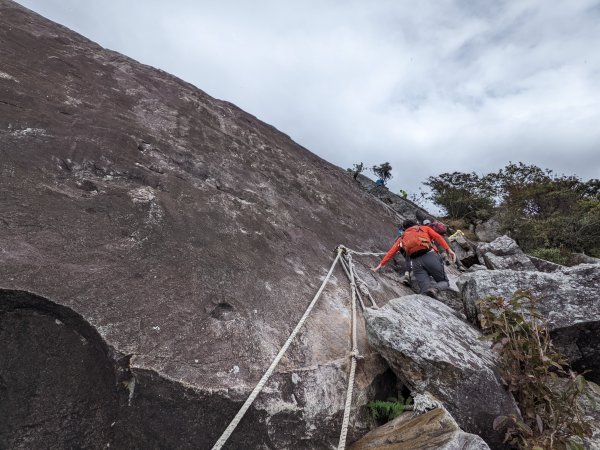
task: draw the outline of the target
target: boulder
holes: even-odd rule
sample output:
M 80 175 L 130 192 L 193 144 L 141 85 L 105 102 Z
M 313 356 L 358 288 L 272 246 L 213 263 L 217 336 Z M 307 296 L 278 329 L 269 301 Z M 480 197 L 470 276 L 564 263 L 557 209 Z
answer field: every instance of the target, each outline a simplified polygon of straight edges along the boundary
M 536 270 L 535 266 L 514 240 L 509 237 L 504 235 L 487 244 L 478 245 L 477 252 L 480 261 L 484 262 L 488 269 L 496 270 L 503 269 L 526 270 Z
M 452 249 L 455 253 L 458 259 L 463 266 L 468 267 L 479 263 L 476 251 L 476 247 L 469 242 L 465 237 L 460 235 L 454 237 L 450 239 L 450 245 Z
M 558 348 L 569 356 L 572 365 L 577 371 L 591 370 L 587 377 L 597 382 L 600 381 L 600 303 L 600 266 L 593 264 L 583 264 L 568 268 L 566 267 L 552 273 L 508 270 L 481 271 L 465 274 L 460 277 L 458 284 L 463 300 L 466 315 L 471 322 L 478 324 L 478 311 L 477 300 L 492 296 L 500 296 L 509 299 L 517 289 L 527 290 L 540 299 L 539 306 L 540 312 L 548 322 L 555 344 Z
M 495 218 L 492 218 L 487 221 L 485 221 L 477 225 L 476 226 L 474 231 L 476 236 L 479 241 L 484 242 L 492 242 L 497 238 L 501 236 L 500 227 L 499 221 Z
M 489 346 L 480 341 L 481 333 L 458 318 L 450 308 L 440 302 L 421 295 L 414 295 L 392 300 L 380 310 L 368 310 L 365 314 L 367 333 L 370 344 L 378 350 L 401 380 L 415 392 L 430 392 L 441 401 L 463 430 L 479 435 L 493 448 L 504 448 L 502 432 L 493 430 L 492 425 L 494 418 L 500 415 L 518 414 L 518 409 L 511 394 L 506 391 L 496 369 L 496 359 Z
M 353 444 L 349 450 L 428 450 L 432 449 L 443 450 L 486 450 L 490 448 L 481 437 L 463 432 L 449 413 L 443 408 L 437 408 L 420 415 L 416 415 L 411 412 L 406 412 L 386 424 L 375 429 Z
M 535 266 L 535 270 L 542 272 L 551 273 L 558 271 L 565 267 L 565 266 L 549 261 L 531 255 L 527 255 L 527 256 L 533 264 Z

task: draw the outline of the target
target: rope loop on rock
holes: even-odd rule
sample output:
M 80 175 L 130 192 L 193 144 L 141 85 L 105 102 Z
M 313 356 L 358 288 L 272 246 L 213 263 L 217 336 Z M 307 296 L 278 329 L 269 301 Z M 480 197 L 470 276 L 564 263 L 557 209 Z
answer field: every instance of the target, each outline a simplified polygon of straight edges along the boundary
M 364 358 L 359 352 L 357 344 L 356 321 L 356 303 L 357 297 L 364 311 L 365 307 L 360 294 L 361 290 L 368 296 L 374 308 L 378 308 L 367 287 L 366 283 L 358 277 L 352 259 L 352 255 L 367 256 L 381 256 L 386 253 L 357 252 L 342 245 L 335 248 L 337 254 L 328 272 L 319 289 L 294 329 L 265 373 L 259 381 L 236 415 L 212 448 L 212 450 L 220 450 L 227 441 L 251 405 L 262 390 L 281 359 L 302 327 L 323 291 L 331 276 L 339 260 L 350 282 L 351 288 L 351 327 L 352 349 L 348 356 L 351 358 L 351 366 L 348 381 L 348 386 L 338 450 L 345 449 L 351 406 L 357 361 Z M 357 287 L 357 280 L 360 285 Z

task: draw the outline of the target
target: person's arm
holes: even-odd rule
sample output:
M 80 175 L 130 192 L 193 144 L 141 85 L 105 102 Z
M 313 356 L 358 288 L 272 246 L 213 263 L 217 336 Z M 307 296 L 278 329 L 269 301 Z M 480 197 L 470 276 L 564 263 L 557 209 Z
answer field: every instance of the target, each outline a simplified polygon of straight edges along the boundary
M 425 227 L 426 232 L 428 233 L 429 237 L 437 243 L 445 250 L 448 255 L 450 261 L 454 263 L 456 260 L 456 254 L 453 252 L 448 244 L 442 236 L 430 227 Z
M 402 245 L 401 242 L 401 238 L 398 238 L 395 242 L 393 246 L 391 248 L 386 254 L 381 261 L 378 266 L 371 268 L 371 270 L 375 272 L 377 271 L 387 263 L 396 253 L 400 251 Z

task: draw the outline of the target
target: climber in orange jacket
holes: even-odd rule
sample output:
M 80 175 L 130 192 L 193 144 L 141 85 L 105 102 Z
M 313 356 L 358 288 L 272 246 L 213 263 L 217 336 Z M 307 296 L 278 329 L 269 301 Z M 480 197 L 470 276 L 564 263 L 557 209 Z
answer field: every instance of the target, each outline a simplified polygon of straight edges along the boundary
M 403 222 L 404 233 L 397 240 L 381 261 L 378 266 L 371 269 L 376 272 L 390 260 L 396 253 L 401 252 L 410 259 L 411 267 L 420 289 L 421 293 L 437 299 L 440 289 L 448 289 L 449 285 L 448 279 L 445 273 L 443 259 L 434 249 L 433 240 L 446 252 L 451 262 L 456 261 L 456 256 L 442 236 L 429 227 L 417 225 L 415 221 L 408 219 Z M 436 281 L 435 287 L 431 285 L 430 276 Z

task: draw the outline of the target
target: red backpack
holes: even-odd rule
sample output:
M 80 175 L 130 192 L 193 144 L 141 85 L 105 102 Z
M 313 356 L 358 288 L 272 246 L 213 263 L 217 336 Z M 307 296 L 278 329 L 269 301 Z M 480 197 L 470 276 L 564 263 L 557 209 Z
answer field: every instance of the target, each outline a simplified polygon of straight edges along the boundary
M 412 257 L 418 256 L 427 252 L 432 248 L 432 244 L 428 234 L 421 226 L 412 226 L 405 231 L 401 238 L 403 248 L 407 256 Z
M 445 236 L 447 233 L 447 228 L 443 223 L 436 221 L 429 225 L 432 229 L 442 236 Z

